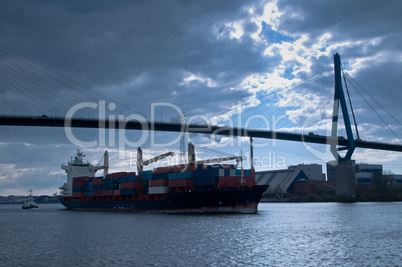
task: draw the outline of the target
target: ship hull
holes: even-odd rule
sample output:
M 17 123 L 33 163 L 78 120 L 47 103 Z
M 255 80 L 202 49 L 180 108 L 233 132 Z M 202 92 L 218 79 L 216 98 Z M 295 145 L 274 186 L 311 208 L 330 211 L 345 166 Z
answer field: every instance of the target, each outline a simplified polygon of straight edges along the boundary
M 59 201 L 68 209 L 74 210 L 91 211 L 146 212 L 205 212 L 220 213 L 224 212 L 239 213 L 254 213 L 258 211 L 258 204 L 263 194 L 266 190 L 268 186 L 264 186 L 221 188 L 207 188 L 194 190 L 189 192 L 171 193 L 157 195 L 156 199 L 148 199 L 122 200 L 118 198 L 85 198 L 59 197 Z

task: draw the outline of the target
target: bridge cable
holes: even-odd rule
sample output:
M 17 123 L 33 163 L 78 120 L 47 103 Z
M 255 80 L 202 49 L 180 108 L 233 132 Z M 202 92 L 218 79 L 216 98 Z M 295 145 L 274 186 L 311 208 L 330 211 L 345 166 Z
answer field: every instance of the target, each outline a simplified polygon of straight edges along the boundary
M 377 116 L 383 123 L 393 134 L 402 144 L 402 140 L 399 137 L 389 126 L 384 120 L 373 107 L 366 99 L 361 92 L 357 90 L 357 91 L 366 103 Z M 378 102 L 373 99 L 367 91 L 365 91 L 356 81 L 356 83 L 369 97 L 375 101 L 375 103 L 379 104 Z M 398 122 L 398 120 L 391 115 L 380 105 L 379 105 L 385 112 L 393 118 L 394 118 L 394 120 Z M 353 78 L 351 78 L 348 74 L 348 78 L 349 76 L 354 82 Z
M 70 82 L 72 84 L 78 85 L 80 87 L 90 91 L 95 94 L 105 98 L 106 99 L 112 102 L 116 102 L 112 99 L 87 87 L 65 76 L 54 71 L 49 68 L 42 65 L 32 60 L 31 60 L 24 56 L 12 50 L 7 48 L 1 44 L 0 43 L 0 48 L 2 48 L 7 51 L 11 52 L 11 53 L 16 55 L 31 63 L 31 66 L 33 63 L 48 71 L 48 74 L 53 74 L 54 76 L 58 76 L 63 78 Z M 128 110 L 131 110 L 143 116 L 148 119 L 150 119 L 149 117 L 132 109 L 128 107 L 123 104 L 117 102 L 117 103 Z M 93 98 L 93 96 L 84 91 L 80 92 L 83 93 L 88 96 L 88 97 Z M 125 114 L 124 112 L 121 113 Z
M 359 132 L 358 133 L 358 128 L 355 116 L 354 111 L 351 100 L 348 88 L 346 81 L 345 74 L 343 70 L 342 69 L 343 78 L 349 102 L 349 104 L 351 109 L 353 120 L 355 125 L 356 135 L 357 133 L 357 138 L 360 139 Z

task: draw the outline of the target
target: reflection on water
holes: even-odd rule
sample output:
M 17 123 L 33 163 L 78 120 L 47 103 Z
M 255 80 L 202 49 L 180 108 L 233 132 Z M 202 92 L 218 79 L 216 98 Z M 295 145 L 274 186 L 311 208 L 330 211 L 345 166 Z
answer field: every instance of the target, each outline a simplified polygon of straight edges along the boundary
M 29 265 L 67 266 L 86 265 L 92 266 L 109 265 L 191 265 L 201 266 L 210 265 L 240 265 L 291 266 L 300 265 L 315 266 L 319 265 L 356 266 L 393 266 L 402 264 L 402 236 L 400 223 L 402 219 L 402 202 L 388 203 L 260 203 L 258 214 L 245 215 L 241 214 L 171 214 L 79 212 L 66 210 L 59 204 L 41 205 L 40 209 L 24 210 L 18 205 L 0 205 L 0 229 L 1 243 L 0 258 L 2 266 Z

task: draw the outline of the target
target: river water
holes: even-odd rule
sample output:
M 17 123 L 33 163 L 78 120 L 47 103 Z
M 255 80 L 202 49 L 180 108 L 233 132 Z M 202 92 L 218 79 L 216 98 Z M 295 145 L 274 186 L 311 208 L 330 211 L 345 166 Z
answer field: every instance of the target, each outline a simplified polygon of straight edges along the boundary
M 119 266 L 323 266 L 402 266 L 402 202 L 374 203 L 260 203 L 258 214 L 181 214 L 121 213 L 83 212 L 65 210 L 60 204 L 42 204 L 39 209 L 22 210 L 20 205 L 0 205 L 0 266 Z

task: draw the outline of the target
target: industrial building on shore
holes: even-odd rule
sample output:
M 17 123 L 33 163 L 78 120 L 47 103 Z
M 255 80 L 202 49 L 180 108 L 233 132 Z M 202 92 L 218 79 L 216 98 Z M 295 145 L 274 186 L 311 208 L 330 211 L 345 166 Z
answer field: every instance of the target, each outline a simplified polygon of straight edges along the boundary
M 334 194 L 336 189 L 335 176 L 335 170 L 333 162 L 328 162 L 326 166 L 327 170 L 327 174 L 323 174 L 322 165 L 316 164 L 302 164 L 290 166 L 286 169 L 263 171 L 256 172 L 256 183 L 261 185 L 266 184 L 270 185 L 268 189 L 263 196 L 265 200 L 281 198 L 285 198 L 290 196 L 311 195 Z M 379 164 L 368 164 L 361 163 L 354 164 L 355 184 L 357 195 L 367 192 L 383 190 L 385 187 L 391 190 L 402 191 L 402 175 L 390 174 L 383 174 L 383 166 Z

